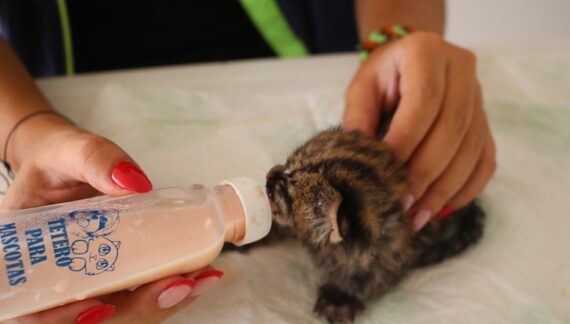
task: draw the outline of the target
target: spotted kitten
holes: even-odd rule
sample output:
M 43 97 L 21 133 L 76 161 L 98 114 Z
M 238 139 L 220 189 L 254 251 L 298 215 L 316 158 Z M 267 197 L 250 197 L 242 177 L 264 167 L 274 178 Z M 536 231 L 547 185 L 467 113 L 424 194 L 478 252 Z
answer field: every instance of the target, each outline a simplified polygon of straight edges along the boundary
M 352 322 L 356 314 L 364 309 L 364 301 L 384 294 L 414 268 L 435 263 L 459 253 L 479 240 L 483 232 L 484 213 L 476 204 L 472 203 L 441 221 L 433 221 L 414 236 L 409 218 L 403 211 L 401 202 L 406 190 L 406 178 L 404 168 L 395 158 L 387 146 L 380 141 L 366 137 L 357 132 L 344 132 L 337 128 L 318 134 L 296 150 L 287 160 L 285 166 L 277 165 L 268 172 L 266 185 L 277 230 L 292 232 L 308 249 L 316 265 L 325 275 L 314 310 L 318 315 L 323 316 L 330 322 Z

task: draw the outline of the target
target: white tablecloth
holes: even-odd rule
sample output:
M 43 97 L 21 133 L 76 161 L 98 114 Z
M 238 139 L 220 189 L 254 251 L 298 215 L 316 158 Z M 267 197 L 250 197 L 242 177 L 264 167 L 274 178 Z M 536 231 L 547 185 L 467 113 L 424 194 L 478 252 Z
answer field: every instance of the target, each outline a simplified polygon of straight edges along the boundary
M 490 219 L 482 243 L 463 255 L 428 269 L 417 271 L 385 297 L 368 303 L 366 312 L 357 319 L 363 323 L 570 323 L 570 43 L 553 45 L 535 44 L 526 46 L 479 49 L 479 74 L 484 90 L 486 108 L 498 146 L 498 171 L 482 197 Z M 213 185 L 226 178 L 245 175 L 261 179 L 271 165 L 283 162 L 289 152 L 317 130 L 340 121 L 344 91 L 359 61 L 354 54 L 281 61 L 263 60 L 237 63 L 171 67 L 43 80 L 38 83 L 55 106 L 82 126 L 116 141 L 140 163 L 157 187 L 202 183 Z M 218 286 L 171 319 L 169 323 L 252 323 L 319 322 L 312 314 L 319 278 L 303 249 L 292 243 L 256 249 L 245 255 L 232 252 L 221 256 L 215 264 L 226 272 Z

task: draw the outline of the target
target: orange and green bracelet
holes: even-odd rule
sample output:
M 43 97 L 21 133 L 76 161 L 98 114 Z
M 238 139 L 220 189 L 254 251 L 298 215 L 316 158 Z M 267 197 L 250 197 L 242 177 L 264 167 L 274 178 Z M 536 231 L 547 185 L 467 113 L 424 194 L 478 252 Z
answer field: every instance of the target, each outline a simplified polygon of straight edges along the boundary
M 371 32 L 367 38 L 363 42 L 357 46 L 360 55 L 360 59 L 363 60 L 367 59 L 370 53 L 371 52 L 380 45 L 394 39 L 398 39 L 403 37 L 413 32 L 414 28 L 407 26 L 398 25 L 394 25 L 389 27 L 384 28 Z

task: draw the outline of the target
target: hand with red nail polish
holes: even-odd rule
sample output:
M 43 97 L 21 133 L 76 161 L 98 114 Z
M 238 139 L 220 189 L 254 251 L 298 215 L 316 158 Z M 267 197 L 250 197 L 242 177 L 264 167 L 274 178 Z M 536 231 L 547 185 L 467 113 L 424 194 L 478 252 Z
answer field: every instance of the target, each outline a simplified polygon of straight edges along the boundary
M 19 127 L 9 147 L 11 164 L 17 176 L 0 204 L 0 210 L 14 210 L 80 199 L 99 194 L 122 195 L 137 192 L 146 192 L 152 190 L 152 184 L 140 166 L 116 144 L 106 139 L 83 130 L 54 115 L 42 115 L 28 121 Z M 145 284 L 133 290 L 126 290 L 107 295 L 72 303 L 10 320 L 15 323 L 68 323 L 93 324 L 97 323 L 160 322 L 189 303 L 212 287 L 222 276 L 221 272 L 212 268 L 208 268 L 185 276 L 173 276 Z
M 9 188 L 0 205 L 0 211 L 13 210 L 81 199 L 99 194 L 122 195 L 137 192 L 146 192 L 152 189 L 151 182 L 142 170 L 127 153 L 114 143 L 102 137 L 87 132 L 54 115 L 45 115 L 33 118 L 20 126 L 10 146 L 15 153 L 11 155 L 11 164 L 16 173 L 16 178 Z
M 38 324 L 49 323 L 68 323 L 87 324 L 110 323 L 157 323 L 165 320 L 169 317 L 190 304 L 199 296 L 205 293 L 215 286 L 223 276 L 223 272 L 210 266 L 188 274 L 169 277 L 139 286 L 135 289 L 122 291 L 111 294 L 69 304 L 10 320 L 14 323 Z
M 482 92 L 476 73 L 476 56 L 468 50 L 449 43 L 439 34 L 423 30 L 390 42 L 375 49 L 360 66 L 346 93 L 346 106 L 343 119 L 343 128 L 349 130 L 357 129 L 370 136 L 377 136 L 381 124 L 391 118 L 389 127 L 382 139 L 392 150 L 397 158 L 405 164 L 408 172 L 409 192 L 403 199 L 402 206 L 406 209 L 416 211 L 412 216 L 416 231 L 422 227 L 447 204 L 460 208 L 466 205 L 482 192 L 495 170 L 495 146 L 483 106 Z
M 189 305 L 199 296 L 214 286 L 224 274 L 220 271 L 211 267 L 207 267 L 185 275 L 177 276 L 173 276 L 140 286 L 131 291 L 118 292 L 102 298 L 106 303 L 110 303 L 116 306 L 117 310 L 111 319 L 113 323 L 135 322 L 156 323 L 163 321 L 181 309 Z

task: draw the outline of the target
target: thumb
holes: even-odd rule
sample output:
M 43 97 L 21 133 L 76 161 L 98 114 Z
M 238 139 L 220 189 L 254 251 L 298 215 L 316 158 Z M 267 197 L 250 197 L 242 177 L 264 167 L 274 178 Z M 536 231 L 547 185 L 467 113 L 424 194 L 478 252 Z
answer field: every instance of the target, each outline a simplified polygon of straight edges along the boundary
M 70 176 L 75 179 L 89 184 L 94 188 L 102 193 L 110 195 L 122 195 L 134 192 L 142 193 L 152 190 L 152 184 L 146 175 L 130 156 L 117 145 L 111 141 L 105 138 L 91 134 L 85 134 L 78 138 L 79 143 L 72 141 L 66 144 L 72 147 L 63 148 L 66 154 L 58 154 L 59 157 L 65 161 L 60 162 L 65 164 Z

